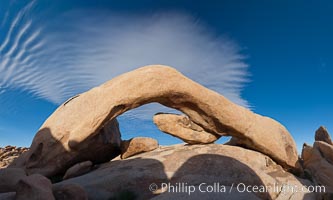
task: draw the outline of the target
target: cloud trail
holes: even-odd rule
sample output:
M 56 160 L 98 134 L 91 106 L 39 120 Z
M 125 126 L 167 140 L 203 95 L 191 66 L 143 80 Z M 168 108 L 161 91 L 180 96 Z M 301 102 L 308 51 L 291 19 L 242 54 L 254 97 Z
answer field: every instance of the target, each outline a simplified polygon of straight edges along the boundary
M 155 64 L 163 64 L 173 66 L 190 78 L 224 95 L 231 100 L 238 104 L 249 107 L 248 102 L 241 97 L 241 92 L 248 79 L 247 65 L 244 61 L 245 57 L 241 54 L 241 50 L 236 43 L 227 38 L 217 36 L 213 33 L 202 23 L 187 14 L 174 12 L 151 15 L 133 15 L 96 10 L 74 10 L 55 17 L 53 24 L 41 21 L 37 23 L 32 11 L 37 1 L 32 1 L 22 8 L 14 17 L 10 16 L 13 12 L 4 15 L 4 20 L 14 20 L 2 22 L 3 28 L 7 33 L 5 37 L 0 39 L 0 95 L 11 89 L 19 89 L 29 93 L 35 97 L 45 99 L 56 104 L 60 104 L 68 98 L 100 84 L 116 76 L 144 65 Z M 151 115 L 158 111 L 168 111 L 156 104 L 151 104 L 124 114 L 128 119 L 151 119 Z M 22 17 L 29 14 L 28 18 Z

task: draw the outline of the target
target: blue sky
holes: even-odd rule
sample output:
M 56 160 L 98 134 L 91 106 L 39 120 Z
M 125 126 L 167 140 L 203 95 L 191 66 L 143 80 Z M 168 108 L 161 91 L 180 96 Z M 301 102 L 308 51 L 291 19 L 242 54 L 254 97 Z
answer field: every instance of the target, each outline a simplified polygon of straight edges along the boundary
M 173 66 L 191 78 L 208 87 L 221 93 L 236 103 L 247 107 L 260 114 L 271 117 L 279 121 L 288 128 L 300 149 L 303 142 L 312 143 L 315 130 L 321 125 L 325 126 L 333 133 L 333 96 L 332 92 L 333 60 L 333 16 L 330 12 L 333 8 L 333 3 L 326 1 L 242 1 L 183 1 L 152 0 L 136 1 L 67 1 L 63 0 L 57 1 L 36 0 L 32 1 L 12 1 L 4 0 L 0 5 L 0 146 L 8 145 L 29 146 L 35 133 L 43 122 L 54 110 L 58 105 L 69 97 L 98 85 L 122 73 L 147 64 L 164 64 Z M 172 144 L 180 141 L 165 134 L 159 133 L 151 121 L 152 115 L 158 111 L 171 111 L 157 105 L 150 105 L 127 113 L 119 118 L 122 134 L 125 139 L 136 136 L 149 136 L 157 139 L 162 144 Z

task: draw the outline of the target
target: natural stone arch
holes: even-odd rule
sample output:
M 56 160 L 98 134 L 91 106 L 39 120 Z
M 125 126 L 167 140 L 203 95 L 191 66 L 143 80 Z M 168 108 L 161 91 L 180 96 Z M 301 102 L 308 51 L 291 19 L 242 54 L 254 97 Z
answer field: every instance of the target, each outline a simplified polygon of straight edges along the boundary
M 288 169 L 294 169 L 298 168 L 298 158 L 295 143 L 291 136 L 284 126 L 270 118 L 258 115 L 243 107 L 236 105 L 221 95 L 189 79 L 171 67 L 157 65 L 146 66 L 119 76 L 70 100 L 59 107 L 45 122 L 42 126 L 41 130 L 48 129 L 50 133 L 55 139 L 61 143 L 66 151 L 78 151 L 82 143 L 98 134 L 107 122 L 111 121 L 123 113 L 129 110 L 148 103 L 156 102 L 161 104 L 181 111 L 187 115 L 191 121 L 200 126 L 207 132 L 219 135 L 229 135 L 237 138 L 247 147 L 268 155 L 279 164 Z M 31 155 L 43 136 L 37 133 L 30 150 Z M 20 165 L 29 161 L 22 159 L 15 165 Z M 44 153 L 53 149 L 43 149 Z

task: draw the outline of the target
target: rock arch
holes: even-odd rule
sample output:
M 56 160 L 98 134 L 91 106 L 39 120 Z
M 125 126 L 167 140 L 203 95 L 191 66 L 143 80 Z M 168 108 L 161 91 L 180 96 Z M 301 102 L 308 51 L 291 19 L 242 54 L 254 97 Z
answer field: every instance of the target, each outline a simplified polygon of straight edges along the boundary
M 298 159 L 295 142 L 285 127 L 273 119 L 256 114 L 247 109 L 233 103 L 221 95 L 189 79 L 176 70 L 168 66 L 156 65 L 151 65 L 137 69 L 119 76 L 72 99 L 61 105 L 44 123 L 34 139 L 29 154 L 33 154 L 34 148 L 43 140 L 48 139 L 40 132 L 48 128 L 50 135 L 58 142 L 54 144 L 62 145 L 67 152 L 78 152 L 85 141 L 97 135 L 104 127 L 106 123 L 116 119 L 116 117 L 129 110 L 151 102 L 155 102 L 181 111 L 187 115 L 191 121 L 203 128 L 206 132 L 218 135 L 227 135 L 235 137 L 245 146 L 260 152 L 269 156 L 278 163 L 287 169 L 298 169 Z M 15 165 L 28 165 L 28 155 L 19 159 Z M 46 149 L 44 144 L 43 154 L 47 154 L 52 148 Z

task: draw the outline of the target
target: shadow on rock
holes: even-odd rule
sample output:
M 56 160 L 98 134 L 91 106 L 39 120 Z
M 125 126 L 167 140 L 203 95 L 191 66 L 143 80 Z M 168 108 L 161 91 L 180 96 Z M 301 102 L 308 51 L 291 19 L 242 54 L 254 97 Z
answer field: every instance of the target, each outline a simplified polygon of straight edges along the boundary
M 53 134 L 50 129 L 46 128 L 39 130 L 35 136 L 30 148 L 30 149 L 15 160 L 7 167 L 11 168 L 22 168 L 26 171 L 28 175 L 38 173 L 58 181 L 57 177 L 62 176 L 66 171 L 67 169 L 76 164 L 85 161 L 91 161 L 95 164 L 107 162 L 113 158 L 120 154 L 120 135 L 118 122 L 115 120 L 109 122 L 102 128 L 98 134 L 86 139 L 75 149 L 71 149 L 68 144 L 69 143 L 68 139 L 69 133 L 64 133 L 59 139 L 59 136 Z
M 149 152 L 133 158 L 124 160 L 114 160 L 109 163 L 101 165 L 98 169 L 88 174 L 61 182 L 54 185 L 54 188 L 61 187 L 67 184 L 79 184 L 86 190 L 90 199 L 194 199 L 238 199 L 242 198 L 251 199 L 272 199 L 269 193 L 265 191 L 249 192 L 254 187 L 263 187 L 265 184 L 254 170 L 249 166 L 232 157 L 209 154 L 204 154 L 193 156 L 188 159 L 181 151 L 172 154 L 166 149 L 164 155 L 157 152 Z M 159 154 L 159 159 L 151 159 Z

